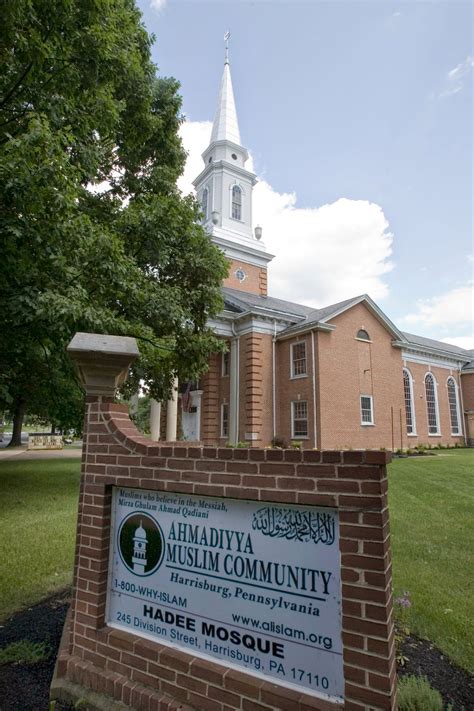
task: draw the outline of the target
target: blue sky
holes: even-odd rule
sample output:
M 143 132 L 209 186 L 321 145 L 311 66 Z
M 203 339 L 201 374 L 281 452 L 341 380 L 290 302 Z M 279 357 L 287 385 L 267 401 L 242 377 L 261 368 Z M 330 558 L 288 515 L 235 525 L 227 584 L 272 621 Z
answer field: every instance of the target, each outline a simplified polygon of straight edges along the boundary
M 162 75 L 173 75 L 182 83 L 183 109 L 190 123 L 182 134 L 190 154 L 189 171 L 200 172 L 198 152 L 205 147 L 215 109 L 223 62 L 223 33 L 229 28 L 232 77 L 243 144 L 250 150 L 260 183 L 255 196 L 255 213 L 263 227 L 266 247 L 276 255 L 270 276 L 271 294 L 320 306 L 367 291 L 402 329 L 473 348 L 471 288 L 473 275 L 472 132 L 472 3 L 463 1 L 429 2 L 256 0 L 252 1 L 138 0 L 147 29 L 157 35 L 153 55 Z

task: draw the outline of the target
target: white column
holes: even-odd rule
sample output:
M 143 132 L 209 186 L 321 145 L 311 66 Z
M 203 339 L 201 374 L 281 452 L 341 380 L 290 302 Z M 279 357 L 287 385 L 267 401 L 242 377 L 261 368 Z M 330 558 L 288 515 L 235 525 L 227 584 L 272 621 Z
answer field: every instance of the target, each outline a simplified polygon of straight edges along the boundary
M 203 392 L 202 390 L 196 390 L 191 393 L 192 401 L 192 406 L 196 408 L 196 415 L 195 413 L 196 421 L 196 440 L 200 442 L 201 436 L 201 404 Z
M 160 441 L 160 431 L 161 409 L 161 402 L 156 401 L 155 399 L 150 399 L 150 425 L 151 439 L 154 441 Z
M 178 380 L 176 377 L 173 383 L 171 399 L 167 401 L 166 441 L 176 441 L 177 435 L 177 424 L 178 402 Z
M 138 408 L 139 396 L 138 392 L 131 396 L 129 402 L 129 406 L 130 414 L 133 416 L 137 414 Z
M 230 344 L 230 397 L 229 420 L 229 443 L 234 444 L 238 443 L 239 425 L 239 338 L 232 338 Z

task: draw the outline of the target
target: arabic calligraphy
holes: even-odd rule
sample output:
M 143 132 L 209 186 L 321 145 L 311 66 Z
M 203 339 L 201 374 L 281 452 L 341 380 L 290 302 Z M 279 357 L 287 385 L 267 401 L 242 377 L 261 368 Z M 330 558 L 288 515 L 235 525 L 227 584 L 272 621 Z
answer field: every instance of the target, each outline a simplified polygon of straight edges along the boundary
M 312 540 L 315 544 L 320 543 L 331 546 L 335 540 L 335 518 L 333 514 L 321 512 L 301 511 L 269 507 L 265 507 L 254 513 L 252 525 L 253 529 L 261 531 L 263 535 L 290 540 L 305 542 Z

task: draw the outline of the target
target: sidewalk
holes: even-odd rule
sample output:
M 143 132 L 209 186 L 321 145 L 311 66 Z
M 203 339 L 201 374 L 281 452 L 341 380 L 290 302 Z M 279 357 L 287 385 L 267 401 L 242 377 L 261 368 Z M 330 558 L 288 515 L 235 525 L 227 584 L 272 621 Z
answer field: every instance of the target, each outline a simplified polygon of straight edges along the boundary
M 25 460 L 67 458 L 80 458 L 82 454 L 82 447 L 77 447 L 65 448 L 61 450 L 32 450 L 28 451 L 26 445 L 13 448 L 4 448 L 0 449 L 0 462 L 14 458 L 16 460 Z

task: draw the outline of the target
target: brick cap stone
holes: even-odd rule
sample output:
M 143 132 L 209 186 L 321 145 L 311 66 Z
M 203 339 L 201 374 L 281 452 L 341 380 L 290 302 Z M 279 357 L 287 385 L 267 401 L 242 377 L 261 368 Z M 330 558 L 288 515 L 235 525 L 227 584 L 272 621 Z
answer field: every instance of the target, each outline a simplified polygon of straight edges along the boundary
M 67 350 L 76 366 L 87 395 L 92 396 L 105 396 L 114 397 L 115 391 L 127 378 L 129 367 L 139 355 L 139 350 L 135 339 L 130 337 L 77 332 L 68 346 Z

